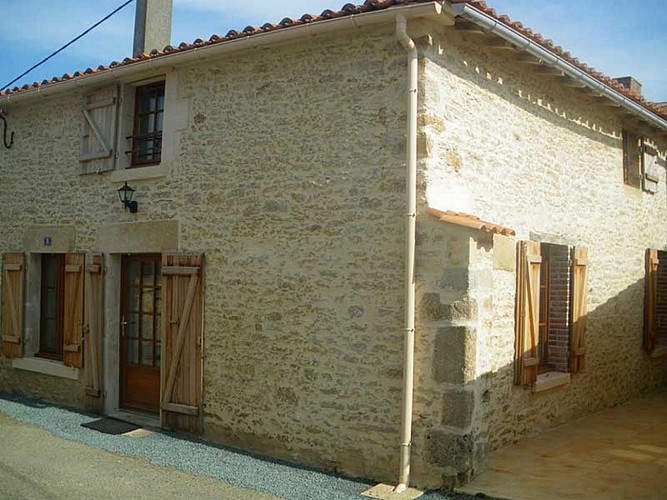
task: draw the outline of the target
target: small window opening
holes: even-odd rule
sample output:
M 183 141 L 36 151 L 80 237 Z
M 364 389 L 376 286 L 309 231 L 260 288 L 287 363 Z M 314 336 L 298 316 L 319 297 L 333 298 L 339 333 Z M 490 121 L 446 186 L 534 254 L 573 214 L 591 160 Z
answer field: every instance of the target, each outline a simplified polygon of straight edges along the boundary
M 132 166 L 143 166 L 160 163 L 161 158 L 165 89 L 165 82 L 161 82 L 136 88 L 134 123 L 132 142 Z

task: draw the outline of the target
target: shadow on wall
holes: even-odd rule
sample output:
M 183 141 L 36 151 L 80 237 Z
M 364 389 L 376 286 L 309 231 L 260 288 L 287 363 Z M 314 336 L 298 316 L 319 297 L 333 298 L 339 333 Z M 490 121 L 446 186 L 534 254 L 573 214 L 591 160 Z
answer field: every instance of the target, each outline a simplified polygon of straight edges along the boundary
M 586 346 L 585 365 L 582 372 L 548 375 L 564 383 L 560 385 L 520 386 L 515 384 L 515 317 L 516 275 L 512 263 L 497 258 L 502 249 L 497 237 L 454 226 L 437 228 L 426 222 L 421 229 L 420 243 L 423 247 L 421 269 L 434 270 L 423 276 L 424 285 L 418 292 L 418 338 L 413 441 L 413 455 L 416 480 L 431 485 L 438 473 L 441 483 L 450 488 L 466 483 L 482 467 L 489 452 L 543 432 L 555 426 L 571 422 L 593 412 L 620 404 L 667 383 L 667 365 L 663 359 L 652 358 L 642 349 L 643 327 L 644 279 L 640 279 L 598 304 L 596 299 L 614 287 L 614 271 L 592 265 L 587 282 Z M 590 273 L 607 272 L 609 280 L 591 279 Z M 506 238 L 503 245 L 516 246 L 514 238 Z

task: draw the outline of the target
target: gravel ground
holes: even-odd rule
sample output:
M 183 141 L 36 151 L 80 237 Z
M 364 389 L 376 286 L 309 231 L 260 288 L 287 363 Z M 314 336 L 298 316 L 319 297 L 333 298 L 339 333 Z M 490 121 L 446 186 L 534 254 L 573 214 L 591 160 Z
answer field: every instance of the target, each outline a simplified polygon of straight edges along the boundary
M 80 424 L 96 419 L 98 415 L 84 413 L 55 405 L 21 398 L 0 392 L 0 412 L 17 421 L 39 426 L 62 438 L 123 455 L 142 458 L 156 465 L 173 467 L 183 472 L 210 477 L 237 486 L 251 489 L 293 500 L 307 500 L 316 499 L 337 500 L 360 499 L 360 493 L 369 488 L 370 484 L 262 458 L 217 446 L 174 433 L 153 432 L 139 438 L 120 435 L 116 436 L 105 434 L 82 427 Z M 427 500 L 469 500 L 477 497 L 461 494 L 444 494 L 431 491 L 420 498 Z

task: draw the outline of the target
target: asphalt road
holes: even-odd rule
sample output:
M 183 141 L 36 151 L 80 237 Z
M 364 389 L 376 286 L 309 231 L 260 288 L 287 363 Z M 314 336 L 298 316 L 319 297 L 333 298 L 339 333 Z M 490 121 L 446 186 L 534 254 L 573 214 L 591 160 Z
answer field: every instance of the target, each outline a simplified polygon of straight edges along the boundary
M 13 500 L 60 499 L 168 499 L 172 498 L 223 499 L 266 499 L 279 498 L 264 493 L 235 486 L 210 478 L 185 473 L 170 467 L 154 465 L 143 459 L 118 455 L 107 451 L 62 439 L 39 427 L 19 422 L 0 413 L 0 498 Z M 141 436 L 129 439 L 143 439 Z

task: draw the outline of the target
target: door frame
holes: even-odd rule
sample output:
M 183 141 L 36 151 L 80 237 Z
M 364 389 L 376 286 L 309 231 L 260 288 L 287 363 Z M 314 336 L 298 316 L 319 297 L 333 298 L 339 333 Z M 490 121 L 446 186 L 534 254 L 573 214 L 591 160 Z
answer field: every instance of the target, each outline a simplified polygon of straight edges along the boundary
M 122 256 L 129 253 L 148 253 L 161 255 L 161 251 L 153 252 L 138 252 L 111 253 L 104 253 L 104 260 L 105 270 L 104 289 L 105 305 L 103 341 L 103 380 L 105 393 L 104 398 L 103 413 L 107 415 L 116 414 L 123 411 L 120 407 L 120 339 L 121 293 Z M 155 418 L 157 426 L 159 421 L 157 414 Z M 162 337 L 162 327 L 159 335 Z
M 126 379 L 128 372 L 134 372 L 136 376 L 145 376 L 139 374 L 153 374 L 149 377 L 157 376 L 157 407 L 155 412 L 144 408 L 128 406 L 120 408 L 124 410 L 137 411 L 149 413 L 159 416 L 160 412 L 161 392 L 161 362 L 150 368 L 144 365 L 134 365 L 131 369 L 125 365 L 126 358 L 126 354 L 123 348 L 125 344 L 123 332 L 123 323 L 119 320 L 119 329 L 118 333 L 119 343 L 119 376 L 118 380 L 119 390 L 119 408 L 125 396 L 125 400 L 128 394 L 124 394 Z M 119 316 L 122 317 L 123 312 L 127 307 L 127 303 L 130 286 L 123 281 L 127 278 L 126 273 L 128 269 L 126 262 L 152 262 L 157 264 L 161 270 L 162 260 L 162 254 L 158 253 L 126 253 L 121 255 L 120 296 L 120 305 Z M 162 344 L 162 327 L 154 332 L 154 339 Z M 139 351 L 138 355 L 141 356 L 141 342 L 138 346 Z M 162 311 L 158 309 L 156 314 L 160 315 Z M 155 310 L 152 318 L 155 320 Z

